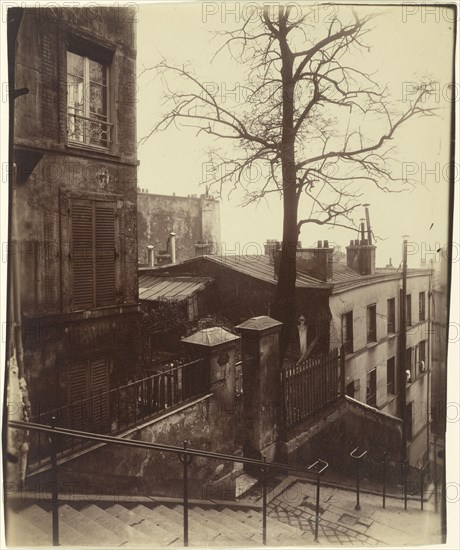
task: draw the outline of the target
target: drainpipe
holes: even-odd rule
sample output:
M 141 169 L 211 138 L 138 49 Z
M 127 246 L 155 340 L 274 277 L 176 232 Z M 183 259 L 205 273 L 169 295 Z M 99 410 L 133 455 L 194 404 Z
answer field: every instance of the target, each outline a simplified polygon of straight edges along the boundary
M 428 331 L 426 360 L 427 392 L 427 449 L 428 463 L 430 460 L 430 439 L 431 405 L 431 396 L 430 392 L 431 380 L 431 332 L 432 328 L 431 321 L 431 301 L 433 298 L 433 290 L 432 286 L 433 276 L 433 264 L 431 260 L 431 266 L 429 280 L 428 305 Z
M 407 239 L 404 237 L 403 246 L 403 269 L 402 290 L 400 296 L 400 319 L 399 342 L 400 355 L 399 364 L 399 386 L 400 414 L 403 421 L 402 428 L 401 461 L 405 462 L 407 458 L 407 436 L 406 413 L 406 363 L 407 326 L 406 325 L 406 305 L 407 283 Z
M 170 234 L 170 247 L 171 263 L 176 263 L 176 233 L 172 232 Z
M 148 263 L 149 267 L 154 267 L 155 263 L 154 256 L 154 246 L 152 245 L 148 245 L 147 247 L 148 259 Z

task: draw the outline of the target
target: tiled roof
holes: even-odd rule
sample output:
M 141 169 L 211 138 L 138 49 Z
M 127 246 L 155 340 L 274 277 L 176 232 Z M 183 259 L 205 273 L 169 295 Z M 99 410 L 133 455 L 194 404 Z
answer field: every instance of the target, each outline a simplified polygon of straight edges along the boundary
M 342 262 L 338 262 L 333 264 L 333 292 L 339 292 L 348 289 L 352 287 L 363 286 L 368 283 L 374 283 L 383 280 L 397 279 L 402 278 L 402 269 L 394 268 L 376 268 L 374 274 L 370 275 L 361 275 Z M 421 268 L 419 269 L 408 269 L 407 272 L 408 277 L 420 275 L 429 275 L 429 270 Z
M 161 299 L 182 301 L 193 294 L 203 289 L 212 280 L 207 277 L 156 277 L 149 275 L 140 275 L 139 280 L 139 300 L 156 300 Z
M 277 280 L 274 274 L 274 266 L 270 264 L 268 255 L 228 255 L 224 256 L 214 255 L 204 256 L 208 260 L 224 266 L 255 278 L 275 284 Z M 303 288 L 330 289 L 332 284 L 321 281 L 303 273 L 297 272 L 296 287 Z
M 376 268 L 375 273 L 371 275 L 362 275 L 347 266 L 346 262 L 333 262 L 333 281 L 326 282 L 315 278 L 299 271 L 297 273 L 296 288 L 328 289 L 335 293 L 376 282 L 395 279 L 402 277 L 402 270 L 397 268 Z M 192 264 L 198 261 L 209 261 L 244 274 L 269 283 L 276 284 L 277 280 L 274 273 L 274 265 L 270 263 L 268 255 L 206 255 L 183 261 L 182 264 Z M 408 269 L 408 277 L 429 274 L 429 269 Z M 195 277 L 183 277 L 182 280 L 198 279 L 203 280 L 203 278 Z M 169 265 L 156 269 L 163 271 L 173 266 Z M 180 277 L 167 277 L 172 280 L 181 279 Z M 141 288 L 142 276 L 141 276 L 139 284 Z M 166 280 L 162 276 L 160 280 Z

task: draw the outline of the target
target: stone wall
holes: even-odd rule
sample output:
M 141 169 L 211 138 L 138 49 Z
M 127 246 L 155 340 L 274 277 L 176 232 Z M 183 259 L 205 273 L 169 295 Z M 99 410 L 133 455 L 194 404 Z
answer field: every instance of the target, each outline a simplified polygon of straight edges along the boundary
M 167 496 L 179 498 L 182 496 L 182 464 L 176 454 L 110 445 L 105 445 L 59 467 L 59 481 L 61 490 L 64 494 L 71 489 L 76 494 L 101 494 L 115 497 L 120 495 Z M 184 440 L 188 441 L 188 447 L 207 451 L 232 453 L 232 442 L 225 424 L 219 421 L 219 404 L 211 396 L 154 421 L 132 432 L 127 438 L 163 444 L 182 446 Z M 233 467 L 232 463 L 195 457 L 189 469 L 189 497 L 200 498 L 230 499 L 234 497 L 234 481 L 231 474 Z M 27 487 L 34 492 L 42 491 L 49 479 L 49 474 L 30 478 Z M 101 466 L 110 464 L 110 469 Z
M 356 461 L 349 456 L 351 451 L 357 447 L 361 450 L 367 450 L 366 459 L 363 463 L 363 476 L 379 483 L 381 478 L 381 462 L 386 451 L 389 462 L 388 482 L 396 486 L 400 480 L 400 467 L 399 463 L 402 432 L 402 420 L 380 412 L 349 397 L 344 397 L 335 405 L 319 413 L 309 425 L 300 426 L 298 430 L 289 434 L 288 440 L 281 445 L 282 459 L 293 465 L 308 466 L 318 459 L 323 459 L 329 463 L 328 475 L 353 482 L 355 473 Z
M 176 261 L 182 261 L 206 253 L 217 253 L 220 245 L 220 217 L 219 202 L 215 199 L 202 195 L 198 197 L 183 197 L 172 195 L 164 195 L 145 193 L 138 193 L 138 252 L 140 263 L 147 263 L 147 245 L 153 245 L 155 255 L 166 248 L 167 240 L 171 232 L 176 232 Z M 213 242 L 212 249 L 206 249 L 196 248 L 196 245 L 204 242 Z
M 95 6 L 83 9 L 37 8 L 24 9 L 16 41 L 15 62 L 15 88 L 27 87 L 30 92 L 15 101 L 14 160 L 17 167 L 16 187 L 17 240 L 9 253 L 19 255 L 19 280 L 24 346 L 24 371 L 33 408 L 37 410 L 66 401 L 66 389 L 62 386 L 68 364 L 86 357 L 101 355 L 109 361 L 112 382 L 128 376 L 136 368 L 138 332 L 137 243 L 136 205 L 137 185 L 135 69 L 136 50 L 133 10 L 128 8 L 99 8 Z M 72 259 L 71 199 L 109 200 L 113 205 L 116 221 L 114 225 L 116 286 L 115 297 L 109 305 L 83 310 L 72 305 L 71 263 Z M 67 132 L 67 50 L 77 44 L 82 57 L 95 55 L 108 69 L 108 115 L 113 127 L 111 143 L 105 148 L 86 143 L 70 142 Z

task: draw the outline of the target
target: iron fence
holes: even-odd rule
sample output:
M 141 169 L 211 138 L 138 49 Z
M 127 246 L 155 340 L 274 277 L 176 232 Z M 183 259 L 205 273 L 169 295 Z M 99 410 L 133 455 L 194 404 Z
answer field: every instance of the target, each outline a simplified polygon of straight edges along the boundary
M 301 363 L 292 365 L 283 369 L 282 374 L 282 382 L 284 403 L 283 424 L 286 432 L 295 427 L 336 401 L 340 395 L 340 358 L 338 350 L 334 348 L 331 352 L 310 358 Z
M 115 435 L 136 426 L 141 422 L 146 421 L 189 400 L 207 394 L 210 389 L 209 361 L 201 358 L 178 366 L 167 368 L 148 377 L 108 390 L 92 391 L 88 397 L 58 408 L 51 409 L 32 416 L 31 422 L 42 424 L 50 424 L 52 419 L 56 426 L 85 432 Z M 40 431 L 31 434 L 30 466 L 32 470 L 49 457 L 48 444 Z M 88 444 L 71 437 L 60 437 L 57 448 L 58 456 L 75 451 Z

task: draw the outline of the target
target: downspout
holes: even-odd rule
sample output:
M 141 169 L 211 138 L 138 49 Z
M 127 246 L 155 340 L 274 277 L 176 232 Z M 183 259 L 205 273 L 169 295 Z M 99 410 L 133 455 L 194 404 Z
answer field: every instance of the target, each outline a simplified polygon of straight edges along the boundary
M 23 14 L 23 8 L 10 8 L 7 13 L 8 82 L 9 90 L 9 149 L 8 153 L 9 179 L 9 218 L 10 224 L 9 228 L 8 245 L 12 252 L 8 257 L 7 278 L 8 293 L 7 314 L 7 319 L 10 329 L 7 344 L 7 364 L 5 388 L 8 394 L 8 400 L 5 400 L 5 419 L 9 416 L 10 412 L 7 407 L 13 393 L 13 399 L 22 401 L 21 420 L 28 420 L 30 416 L 30 407 L 24 375 L 24 359 L 22 333 L 20 292 L 19 283 L 19 240 L 18 236 L 16 191 L 17 183 L 17 166 L 14 159 L 15 100 L 19 97 L 28 94 L 28 88 L 16 89 L 15 84 L 16 52 L 16 40 Z M 18 487 L 22 488 L 25 478 L 29 446 L 28 441 L 29 433 L 25 432 L 20 434 L 5 430 L 3 436 L 3 442 L 7 450 L 8 462 L 18 465 L 15 476 L 18 482 Z
M 431 373 L 431 328 L 432 330 L 431 321 L 431 301 L 433 298 L 432 284 L 433 276 L 433 264 L 431 261 L 431 266 L 429 278 L 428 305 L 428 323 L 427 354 L 427 367 L 426 371 L 427 379 L 427 449 L 428 463 L 430 460 L 430 432 L 431 410 L 431 395 L 430 391 Z
M 406 348 L 407 338 L 406 315 L 407 274 L 407 239 L 403 240 L 403 271 L 402 288 L 400 296 L 400 319 L 399 342 L 400 355 L 399 364 L 399 386 L 400 415 L 403 422 L 402 427 L 401 459 L 404 463 L 407 459 L 407 446 L 406 391 Z
M 9 206 L 10 231 L 9 238 L 9 246 L 14 245 L 8 266 L 8 286 L 10 290 L 8 307 L 8 321 L 13 330 L 13 341 L 9 340 L 8 357 L 12 356 L 15 350 L 19 377 L 24 378 L 23 351 L 19 278 L 19 252 L 16 248 L 18 243 L 16 191 L 17 183 L 17 166 L 14 161 L 14 145 L 15 101 L 18 97 L 28 94 L 28 88 L 15 89 L 15 80 L 16 39 L 22 17 L 23 10 L 19 8 L 12 9 L 8 10 L 8 35 L 7 39 L 8 53 L 8 77 L 10 94 L 9 95 L 9 187 L 11 200 Z

